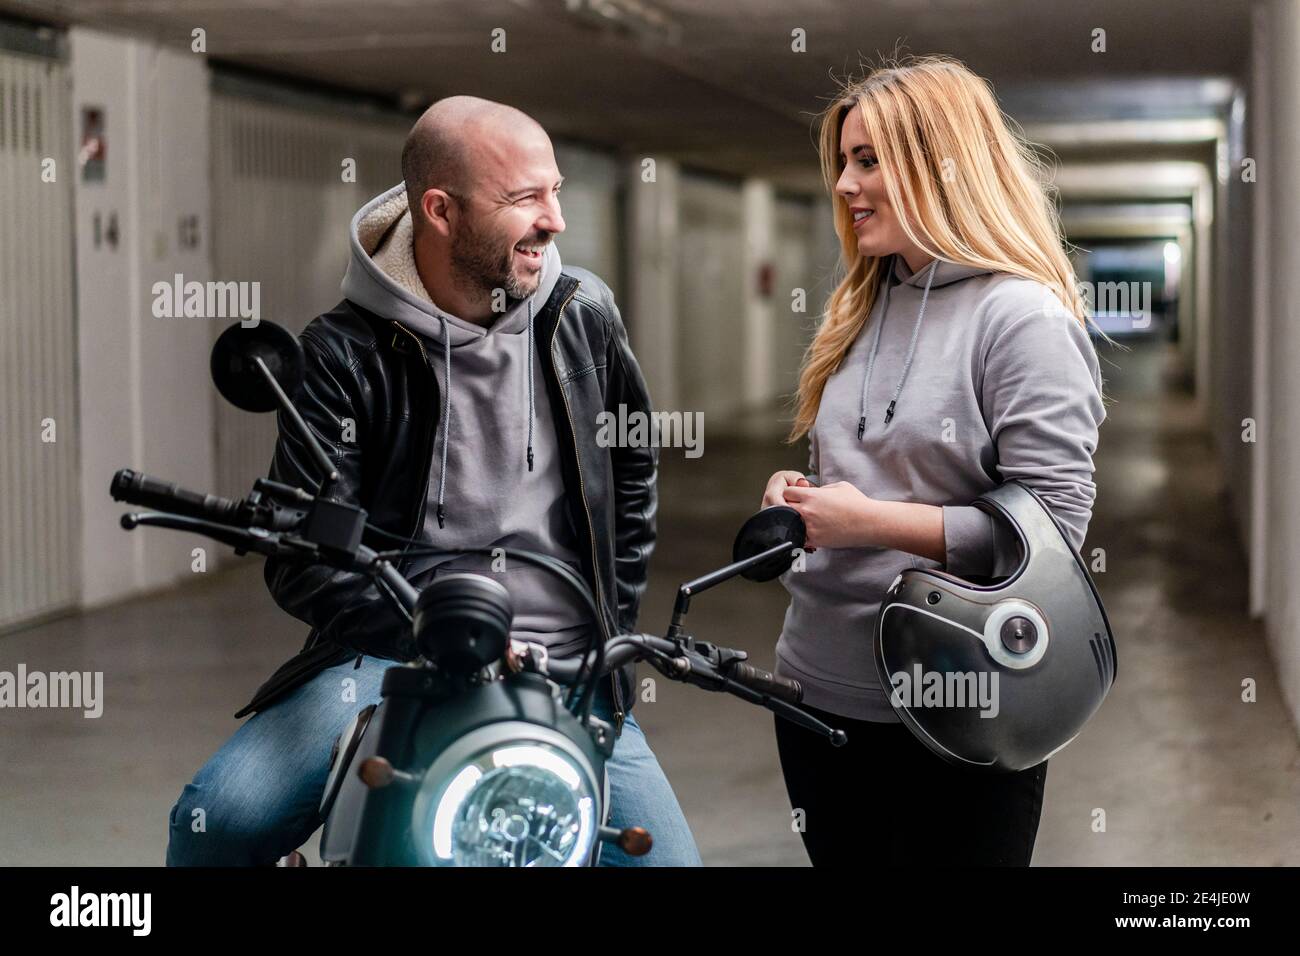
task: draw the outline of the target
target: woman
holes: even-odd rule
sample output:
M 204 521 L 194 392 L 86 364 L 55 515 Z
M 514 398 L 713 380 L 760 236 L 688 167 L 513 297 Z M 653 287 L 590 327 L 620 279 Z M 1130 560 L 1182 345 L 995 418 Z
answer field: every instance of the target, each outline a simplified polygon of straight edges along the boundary
M 1019 773 L 995 775 L 949 766 L 916 740 L 894 714 L 871 658 L 872 629 L 881 596 L 901 569 L 938 566 L 964 578 L 1005 575 L 1018 559 L 1015 541 L 971 501 L 1006 480 L 1019 478 L 1042 495 L 1077 549 L 1082 546 L 1095 495 L 1092 459 L 1104 413 L 1098 364 L 1055 211 L 1035 155 L 1008 127 L 987 84 L 955 60 L 927 56 L 883 67 L 848 87 L 821 119 L 820 158 L 847 269 L 803 362 L 791 441 L 809 437 L 811 475 L 780 471 L 768 482 L 762 505 L 787 504 L 799 510 L 809 530 L 806 562 L 782 578 L 792 597 L 777 648 L 778 672 L 801 681 L 809 708 L 850 737 L 843 749 L 778 718 L 777 741 L 787 788 L 813 865 L 854 862 L 885 847 L 892 862 L 917 865 L 1029 865 L 1041 810 L 1047 762 Z

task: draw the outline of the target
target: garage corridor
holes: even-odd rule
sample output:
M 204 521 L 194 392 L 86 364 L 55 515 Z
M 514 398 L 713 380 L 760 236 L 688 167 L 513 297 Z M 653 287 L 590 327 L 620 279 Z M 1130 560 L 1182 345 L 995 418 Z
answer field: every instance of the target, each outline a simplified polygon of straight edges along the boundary
M 1096 405 L 1090 387 L 1068 388 L 1074 355 L 1021 321 L 1065 302 L 1087 329 L 1100 361 L 1107 412 L 1092 465 L 1098 493 L 1082 554 L 1105 604 L 1117 645 L 1117 682 L 1079 735 L 1050 761 L 1032 864 L 1054 872 L 981 880 L 977 890 L 1041 914 L 1058 926 L 1115 917 L 1147 867 L 1300 867 L 1300 227 L 1300 0 L 294 0 L 0 0 L 0 866 L 162 866 L 172 806 L 195 773 L 242 724 L 232 716 L 303 643 L 309 629 L 272 602 L 262 562 L 192 532 L 121 528 L 125 510 L 180 511 L 266 530 L 283 525 L 262 499 L 232 510 L 201 496 L 249 497 L 291 415 L 250 413 L 211 384 L 240 364 L 213 347 L 232 327 L 277 364 L 288 398 L 336 461 L 361 460 L 355 487 L 328 486 L 281 545 L 353 556 L 359 509 L 391 531 L 416 479 L 466 516 L 416 533 L 441 545 L 527 543 L 568 561 L 588 538 L 569 534 L 557 486 L 626 570 L 637 546 L 614 509 L 636 508 L 633 481 L 615 481 L 602 509 L 604 474 L 649 438 L 624 412 L 682 424 L 660 450 L 658 536 L 637 629 L 664 635 L 679 584 L 725 565 L 772 472 L 806 467 L 808 446 L 783 442 L 807 347 L 860 336 L 862 387 L 843 408 L 931 393 L 940 430 L 854 446 L 864 495 L 968 505 L 994 456 L 1051 498 L 1082 482 Z M 709 867 L 808 867 L 779 764 L 771 712 L 668 679 L 642 663 L 636 712 Z M 428 771 L 418 849 L 448 862 L 546 862 L 591 863 L 598 759 L 576 754 L 561 806 L 540 783 L 479 813 L 473 771 L 515 782 L 518 741 L 550 755 L 545 719 L 472 756 L 455 772 Z M 789 597 L 780 583 L 735 579 L 692 598 L 686 630 L 771 669 Z M 856 541 L 938 555 L 956 572 L 980 528 L 956 514 L 942 543 L 933 511 L 886 507 Z M 931 274 L 911 316 L 866 312 L 867 281 L 890 256 L 1000 274 L 959 289 Z M 862 802 L 832 812 L 854 864 L 882 857 L 878 832 L 917 833 Z M 1050 704 L 1042 728 L 1069 717 L 1050 666 L 1018 673 L 1010 721 L 983 721 L 1001 758 L 1017 704 Z M 816 638 L 851 647 L 855 596 L 812 579 Z M 462 760 L 457 740 L 386 740 L 378 756 L 411 768 Z M 288 341 L 341 300 L 358 334 L 304 337 L 342 352 L 322 363 Z M 352 844 L 335 859 L 428 864 L 404 833 Z M 371 610 L 313 581 L 302 598 L 343 633 Z M 584 625 L 540 586 L 512 610 L 523 631 L 535 597 L 548 638 Z M 536 472 L 533 425 L 557 419 L 562 395 L 581 461 L 544 439 Z M 930 868 L 986 829 L 956 821 L 915 865 Z M 865 549 L 821 580 L 889 581 Z M 1260 918 L 1171 898 L 1160 916 Z M 620 321 L 651 398 L 622 384 Z M 432 421 L 435 457 L 403 465 L 409 436 Z M 364 824 L 414 821 L 400 788 Z M 1013 793 L 991 801 L 1009 826 L 1031 816 L 1037 783 L 1022 812 Z M 1046 647 L 1017 622 L 1001 641 L 1014 655 Z M 956 677 L 955 655 L 915 642 L 933 671 Z M 1041 285 L 1032 301 L 1000 297 L 1011 276 Z M 1114 885 L 1114 900 L 1062 888 L 1075 879 Z M 1016 839 L 999 833 L 978 859 L 1003 862 Z M 1208 889 L 1191 869 L 1159 890 Z M 992 627 L 985 646 L 1000 668 L 1041 662 L 1002 659 Z M 315 781 L 279 762 L 281 789 Z M 257 899 L 242 874 L 205 874 Z M 141 475 L 200 494 L 150 493 Z M 431 408 L 421 381 L 430 369 L 441 402 Z M 580 294 L 551 267 L 550 241 Z M 414 219 L 396 202 L 409 175 Z M 948 784 L 974 809 L 976 785 Z M 190 875 L 157 875 L 174 893 Z M 480 377 L 476 355 L 503 361 Z M 298 729 L 285 752 L 308 755 Z M 304 854 L 320 866 L 319 831 Z M 822 674 L 841 682 L 840 656 Z
M 1300 748 L 1280 698 L 1260 628 L 1246 618 L 1244 564 L 1225 510 L 1223 481 L 1181 381 L 1175 348 L 1146 340 L 1125 351 L 1100 345 L 1110 404 L 1097 457 L 1099 500 L 1084 553 L 1105 549 L 1106 571 L 1095 574 L 1116 633 L 1120 664 L 1116 689 L 1078 740 L 1051 761 L 1034 865 L 1221 865 L 1300 864 Z M 13 633 L 0 642 L 0 670 L 39 658 L 45 668 L 106 671 L 102 718 L 59 709 L 11 711 L 1 738 L 0 864 L 156 865 L 163 857 L 168 809 L 192 773 L 238 725 L 231 716 L 267 673 L 298 648 L 305 628 L 277 609 L 262 584 L 259 560 L 247 559 L 192 586 Z M 636 712 L 686 812 L 706 865 L 807 865 L 802 845 L 793 829 L 767 712 L 659 678 Z M 677 583 L 727 561 L 733 532 L 756 506 L 766 477 L 779 467 L 801 468 L 802 451 L 781 445 L 772 414 L 752 417 L 733 435 L 708 435 L 700 459 L 665 449 L 662 459 L 660 539 L 639 626 L 663 633 Z M 688 621 L 697 637 L 747 649 L 756 662 L 769 666 L 785 602 L 781 586 L 735 580 L 695 599 Z M 1242 680 L 1256 681 L 1256 703 L 1242 702 Z M 846 839 L 859 839 L 865 821 L 845 820 Z M 643 664 L 640 677 L 659 676 Z

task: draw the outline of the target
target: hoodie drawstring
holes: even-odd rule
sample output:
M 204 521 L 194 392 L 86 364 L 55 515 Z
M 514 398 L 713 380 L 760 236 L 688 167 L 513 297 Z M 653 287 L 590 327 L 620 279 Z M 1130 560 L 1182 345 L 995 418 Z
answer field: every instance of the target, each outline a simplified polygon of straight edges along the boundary
M 451 367 L 451 341 L 446 316 L 440 316 L 444 349 L 445 386 L 443 390 L 442 427 L 442 435 L 443 439 L 440 466 L 438 498 L 436 514 L 440 530 L 445 526 L 445 518 L 444 497 L 446 484 L 448 449 L 450 425 Z
M 451 341 L 446 316 L 440 316 L 444 349 L 444 382 L 441 418 L 442 445 L 438 495 L 436 514 L 439 528 L 444 528 L 446 514 L 444 502 L 445 497 L 451 412 L 450 402 L 451 390 Z M 533 301 L 531 297 L 527 300 L 527 330 L 528 433 L 526 457 L 529 472 L 534 471 L 534 453 L 533 444 L 535 420 L 534 343 L 534 316 Z
M 527 313 L 528 317 L 526 350 L 527 356 L 527 366 L 528 396 L 529 406 L 527 450 L 526 455 L 528 470 L 533 471 L 534 460 L 533 439 L 535 412 L 534 381 L 534 354 L 533 321 L 534 317 L 533 308 L 533 300 L 531 295 L 527 303 Z
M 913 361 L 921 324 L 923 319 L 931 286 L 939 261 L 935 258 L 929 270 L 917 319 L 912 334 L 901 375 L 888 406 L 884 418 L 884 422 L 887 426 L 894 415 L 896 404 Z M 859 441 L 865 436 L 867 391 L 878 348 L 880 343 L 888 307 L 890 285 L 887 279 L 885 291 L 886 299 L 883 305 L 869 356 L 862 386 L 860 407 L 861 413 L 857 432 Z

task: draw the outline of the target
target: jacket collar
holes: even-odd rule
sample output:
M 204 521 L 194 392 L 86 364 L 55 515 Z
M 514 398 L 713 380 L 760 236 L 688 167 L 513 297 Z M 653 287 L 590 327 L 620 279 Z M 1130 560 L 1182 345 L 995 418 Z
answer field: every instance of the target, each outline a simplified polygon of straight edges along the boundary
M 536 351 L 544 356 L 551 354 L 550 344 L 556 328 L 563 317 L 563 310 L 576 292 L 580 284 L 579 279 L 562 272 L 540 312 L 535 317 Z

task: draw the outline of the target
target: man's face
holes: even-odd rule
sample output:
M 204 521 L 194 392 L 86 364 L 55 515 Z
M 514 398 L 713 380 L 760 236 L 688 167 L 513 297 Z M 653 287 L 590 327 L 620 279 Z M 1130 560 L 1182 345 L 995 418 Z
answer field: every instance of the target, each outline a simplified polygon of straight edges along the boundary
M 524 299 L 536 291 L 540 282 L 543 257 L 547 244 L 566 227 L 560 211 L 559 192 L 563 179 L 558 170 L 550 141 L 544 134 L 531 132 L 516 138 L 501 136 L 485 142 L 471 152 L 470 181 L 465 195 L 458 197 L 460 211 L 451 240 L 451 264 L 454 277 L 462 287 L 489 294 L 500 287 L 512 299 Z

